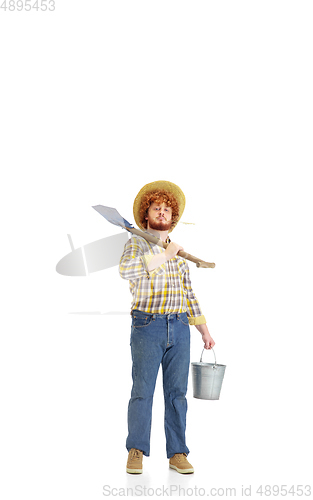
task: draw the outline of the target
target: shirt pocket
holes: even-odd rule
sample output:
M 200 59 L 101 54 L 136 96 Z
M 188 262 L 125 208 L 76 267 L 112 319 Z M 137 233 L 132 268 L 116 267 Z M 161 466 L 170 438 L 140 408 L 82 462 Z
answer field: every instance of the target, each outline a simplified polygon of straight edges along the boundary
M 154 276 L 152 280 L 151 281 L 151 293 L 156 293 L 161 294 L 159 293 L 164 293 L 166 284 L 166 279 L 163 274 L 163 276 Z

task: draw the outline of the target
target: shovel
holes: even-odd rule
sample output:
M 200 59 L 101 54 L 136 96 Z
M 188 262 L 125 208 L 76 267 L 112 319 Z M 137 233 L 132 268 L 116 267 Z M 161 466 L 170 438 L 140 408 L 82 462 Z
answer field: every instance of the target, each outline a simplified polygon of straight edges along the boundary
M 145 239 L 150 242 L 166 249 L 169 244 L 162 241 L 162 240 L 154 236 L 149 233 L 139 230 L 135 228 L 125 219 L 121 216 L 117 210 L 113 208 L 101 205 L 97 205 L 92 207 L 97 211 L 107 220 L 111 223 L 120 227 L 132 233 Z M 183 251 L 179 251 L 177 255 L 195 263 L 197 267 L 204 268 L 215 268 L 215 263 L 206 262 Z

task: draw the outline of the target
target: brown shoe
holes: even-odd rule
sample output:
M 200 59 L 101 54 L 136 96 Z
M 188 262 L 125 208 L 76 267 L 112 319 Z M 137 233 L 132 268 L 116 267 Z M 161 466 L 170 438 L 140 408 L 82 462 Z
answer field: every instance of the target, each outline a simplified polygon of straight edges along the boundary
M 143 452 L 137 449 L 133 448 L 129 451 L 129 452 L 126 470 L 129 473 L 135 474 L 139 474 L 143 472 L 142 466 L 142 462 Z
M 192 466 L 188 461 L 186 452 L 181 454 L 176 454 L 172 457 L 170 458 L 169 463 L 170 468 L 175 469 L 177 472 L 182 473 L 191 473 L 195 472 Z

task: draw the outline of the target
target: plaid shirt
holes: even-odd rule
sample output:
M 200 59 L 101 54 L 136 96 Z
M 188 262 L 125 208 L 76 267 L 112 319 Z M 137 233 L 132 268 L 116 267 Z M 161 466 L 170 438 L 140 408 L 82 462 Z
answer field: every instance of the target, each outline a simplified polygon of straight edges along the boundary
M 162 314 L 187 312 L 189 324 L 194 325 L 202 324 L 206 323 L 205 317 L 203 316 L 197 299 L 192 289 L 191 284 L 188 264 L 185 259 L 176 256 L 159 267 L 149 272 L 148 265 L 154 255 L 165 251 L 160 247 L 150 243 L 143 238 L 133 235 L 125 245 L 123 254 L 120 260 L 119 271 L 121 277 L 128 280 L 133 299 L 131 308 L 140 310 L 145 312 Z

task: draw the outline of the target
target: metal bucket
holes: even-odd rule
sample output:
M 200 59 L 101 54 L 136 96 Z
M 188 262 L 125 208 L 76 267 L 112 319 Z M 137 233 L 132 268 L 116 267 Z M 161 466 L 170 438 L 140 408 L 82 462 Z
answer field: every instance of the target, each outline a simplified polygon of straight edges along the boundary
M 214 350 L 211 348 L 213 352 L 215 360 L 215 364 L 202 362 L 203 350 L 201 355 L 200 362 L 195 362 L 191 363 L 192 367 L 193 395 L 193 397 L 198 399 L 215 400 L 219 399 L 226 366 L 226 365 L 217 364 Z

